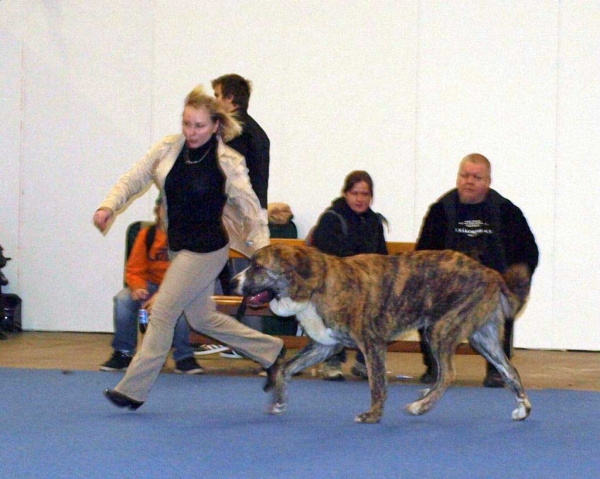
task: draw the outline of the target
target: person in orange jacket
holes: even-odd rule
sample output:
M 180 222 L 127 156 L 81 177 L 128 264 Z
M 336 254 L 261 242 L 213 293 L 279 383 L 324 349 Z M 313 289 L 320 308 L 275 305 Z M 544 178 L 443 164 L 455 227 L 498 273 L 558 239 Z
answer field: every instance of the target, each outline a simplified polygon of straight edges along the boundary
M 114 351 L 110 359 L 99 368 L 103 371 L 125 371 L 131 362 L 137 346 L 137 324 L 138 312 L 141 307 L 151 307 L 153 295 L 159 288 L 169 264 L 167 237 L 164 226 L 165 209 L 161 195 L 156 200 L 155 210 L 156 220 L 154 225 L 145 228 L 140 231 L 133 246 L 126 265 L 125 280 L 127 287 L 123 288 L 114 298 L 114 313 L 115 333 L 112 343 Z M 194 358 L 194 351 L 190 344 L 190 329 L 185 317 L 181 315 L 178 319 L 173 338 L 173 358 L 176 364 L 175 372 L 183 374 L 203 374 L 204 370 Z

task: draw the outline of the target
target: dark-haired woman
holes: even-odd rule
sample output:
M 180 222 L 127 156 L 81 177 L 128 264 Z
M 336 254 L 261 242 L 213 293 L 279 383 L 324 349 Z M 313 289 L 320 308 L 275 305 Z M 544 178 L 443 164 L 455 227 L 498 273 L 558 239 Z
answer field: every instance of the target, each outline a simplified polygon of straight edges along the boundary
M 334 200 L 329 208 L 324 211 L 311 234 L 310 244 L 325 253 L 341 257 L 351 256 L 365 253 L 388 254 L 384 233 L 385 218 L 371 209 L 374 191 L 372 177 L 365 171 L 353 171 L 346 176 L 342 192 L 342 196 Z M 324 380 L 344 380 L 341 365 L 347 358 L 344 350 L 338 354 L 331 357 L 324 363 L 322 374 Z M 367 370 L 364 357 L 359 350 L 351 371 L 354 375 L 367 379 Z

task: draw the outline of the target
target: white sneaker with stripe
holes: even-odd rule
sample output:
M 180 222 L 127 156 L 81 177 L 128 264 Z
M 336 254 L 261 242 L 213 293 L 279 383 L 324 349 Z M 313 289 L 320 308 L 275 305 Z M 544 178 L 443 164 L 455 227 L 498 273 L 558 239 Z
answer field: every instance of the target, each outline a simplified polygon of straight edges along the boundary
M 222 352 L 229 350 L 229 347 L 223 345 L 217 344 L 203 344 L 194 350 L 194 356 L 200 356 L 214 354 Z

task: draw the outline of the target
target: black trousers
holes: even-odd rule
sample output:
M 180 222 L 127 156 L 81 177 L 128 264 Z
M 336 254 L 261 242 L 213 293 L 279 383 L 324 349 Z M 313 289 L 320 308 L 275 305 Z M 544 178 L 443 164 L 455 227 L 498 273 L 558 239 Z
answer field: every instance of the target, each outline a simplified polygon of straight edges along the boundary
M 2 324 L 5 319 L 6 319 L 6 315 L 4 303 L 4 297 L 3 299 L 1 284 L 0 286 L 0 340 L 3 340 L 8 338 L 4 332 L 2 328 Z
M 328 363 L 337 363 L 335 362 L 345 363 L 347 359 L 346 348 L 338 353 L 328 358 L 325 362 Z M 357 350 L 356 355 L 356 361 L 362 364 L 366 364 L 364 356 L 360 350 Z

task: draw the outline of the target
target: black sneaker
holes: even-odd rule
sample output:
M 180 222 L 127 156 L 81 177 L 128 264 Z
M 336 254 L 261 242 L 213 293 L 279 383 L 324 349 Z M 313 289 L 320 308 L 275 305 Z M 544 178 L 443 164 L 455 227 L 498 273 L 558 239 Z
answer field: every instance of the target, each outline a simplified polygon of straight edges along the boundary
M 419 379 L 420 383 L 425 384 L 434 384 L 437 380 L 437 367 L 433 366 L 427 366 L 426 372 Z
M 204 369 L 198 364 L 194 357 L 188 357 L 175 362 L 176 366 L 174 370 L 176 374 L 199 375 L 205 373 Z
M 130 354 L 124 353 L 120 351 L 115 351 L 110 359 L 98 368 L 102 371 L 126 371 L 132 360 L 132 356 Z
M 499 372 L 494 369 L 493 371 L 488 370 L 485 378 L 483 384 L 484 387 L 489 388 L 504 388 L 505 384 L 503 379 Z
M 136 410 L 144 404 L 144 402 L 135 400 L 125 395 L 114 390 L 106 389 L 104 392 L 105 397 L 113 404 L 118 407 L 123 408 L 128 408 L 132 410 Z
M 362 379 L 368 379 L 368 373 L 367 369 L 366 364 L 360 362 L 356 360 L 354 364 L 351 369 L 351 372 L 353 375 Z

